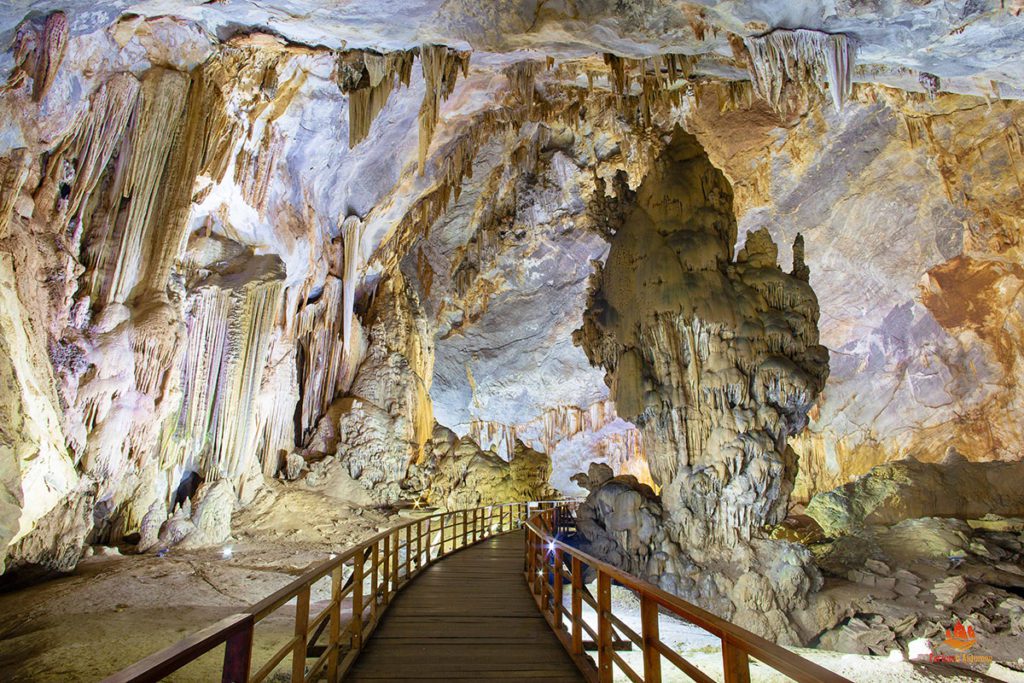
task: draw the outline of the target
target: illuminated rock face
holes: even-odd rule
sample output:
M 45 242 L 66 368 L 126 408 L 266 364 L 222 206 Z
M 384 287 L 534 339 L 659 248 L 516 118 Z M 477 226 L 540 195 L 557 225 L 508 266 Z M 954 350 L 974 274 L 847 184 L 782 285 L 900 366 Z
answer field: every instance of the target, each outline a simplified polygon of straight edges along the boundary
M 648 461 L 678 536 L 691 546 L 726 544 L 779 517 L 794 477 L 786 435 L 801 459 L 796 494 L 804 499 L 902 454 L 936 461 L 951 442 L 970 460 L 1019 459 L 1019 252 L 1021 106 L 1012 102 L 1024 89 L 1017 6 L 881 4 L 793 11 L 790 3 L 709 3 L 683 8 L 597 2 L 583 18 L 549 6 L 507 4 L 496 14 L 466 2 L 316 6 L 304 3 L 103 6 L 17 2 L 0 19 L 6 52 L 0 59 L 0 550 L 11 567 L 70 568 L 86 536 L 105 543 L 142 536 L 141 549 L 197 524 L 174 504 L 199 481 L 247 504 L 268 476 L 342 466 L 380 503 L 427 491 L 434 418 L 507 461 L 523 445 L 552 457 L 550 482 L 573 494 L 572 475 L 599 460 L 651 483 Z M 801 232 L 825 344 L 835 351 L 826 391 L 806 271 L 780 272 L 765 226 L 786 261 Z M 667 155 L 698 184 L 670 185 L 656 160 L 677 123 L 696 137 L 711 163 L 677 143 Z M 613 380 L 610 387 L 568 335 L 580 325 L 591 271 L 605 261 L 595 301 L 619 318 L 587 317 L 583 347 Z M 489 458 L 465 456 L 496 482 L 508 474 Z
M 619 413 L 641 426 L 654 482 L 661 487 L 667 514 L 691 546 L 731 545 L 737 536 L 748 540 L 754 530 L 783 519 L 796 472 L 796 455 L 787 447 L 787 437 L 801 430 L 828 373 L 828 353 L 817 341 L 818 304 L 807 278 L 802 249 L 797 248 L 791 275 L 777 266 L 777 249 L 765 230 L 748 234 L 745 246 L 733 261 L 736 232 L 730 185 L 693 137 L 679 130 L 637 192 L 634 207 L 614 236 L 606 265 L 596 276 L 584 324 L 576 337 L 594 363 L 607 369 L 607 381 Z

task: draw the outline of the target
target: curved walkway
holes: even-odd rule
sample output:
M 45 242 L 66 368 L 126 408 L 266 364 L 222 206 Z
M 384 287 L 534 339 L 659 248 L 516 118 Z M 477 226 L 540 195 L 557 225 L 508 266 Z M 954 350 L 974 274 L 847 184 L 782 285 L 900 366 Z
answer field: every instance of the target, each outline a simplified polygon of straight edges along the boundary
M 396 596 L 345 681 L 502 680 L 576 682 L 585 680 L 539 611 L 522 575 L 524 536 L 523 530 L 497 536 L 455 553 L 428 568 Z

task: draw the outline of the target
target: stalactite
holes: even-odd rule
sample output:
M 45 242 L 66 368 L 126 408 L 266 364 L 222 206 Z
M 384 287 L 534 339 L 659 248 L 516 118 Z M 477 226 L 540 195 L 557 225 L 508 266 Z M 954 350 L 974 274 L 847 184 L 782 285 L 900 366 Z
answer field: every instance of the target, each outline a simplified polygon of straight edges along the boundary
M 355 319 L 354 308 L 356 286 L 362 265 L 362 247 L 363 223 L 358 217 L 350 216 L 343 222 L 342 233 L 344 252 L 342 326 L 343 340 L 342 373 L 346 375 L 354 373 L 361 356 L 353 347 Z
M 435 129 L 439 118 L 441 103 L 449 98 L 454 90 L 459 71 L 467 77 L 470 57 L 469 52 L 461 52 L 445 46 L 435 45 L 423 45 L 420 50 L 420 61 L 425 84 L 425 92 L 419 114 L 419 171 L 422 176 L 425 172 L 426 158 Z
M 436 176 L 441 179 L 412 206 L 379 247 L 374 257 L 386 271 L 397 268 L 407 245 L 411 243 L 414 235 L 427 235 L 431 226 L 448 207 L 453 198 L 457 198 L 459 189 L 465 178 L 472 176 L 473 161 L 483 141 L 503 133 L 513 141 L 524 124 L 531 120 L 546 123 L 556 122 L 569 127 L 578 126 L 585 99 L 567 97 L 568 91 L 556 91 L 552 84 L 547 85 L 554 95 L 548 100 L 534 102 L 531 114 L 521 102 L 509 102 L 481 113 L 470 123 L 462 127 L 462 133 L 448 144 L 444 152 L 444 171 Z M 521 170 L 529 170 L 537 154 L 528 154 L 528 147 L 518 147 L 509 153 L 509 162 Z M 612 95 L 595 91 L 590 97 L 601 101 L 592 104 L 597 108 L 606 108 Z M 655 151 L 642 144 L 638 151 L 652 157 Z M 650 160 L 639 160 L 638 165 L 647 166 Z M 672 100 L 676 99 L 681 91 L 674 89 Z M 658 103 L 670 103 L 667 98 Z M 575 95 L 576 87 L 570 90 Z
M 655 109 L 666 105 L 680 105 L 683 90 L 677 86 L 678 81 L 689 78 L 697 61 L 697 56 L 673 53 L 668 53 L 644 59 L 634 59 L 606 53 L 602 56 L 609 71 L 609 80 L 612 90 L 618 97 L 617 102 L 620 113 L 631 119 L 635 119 L 634 112 L 638 109 L 644 126 L 650 127 Z M 638 98 L 634 101 L 631 97 L 634 82 L 640 85 Z
M 115 301 L 125 302 L 138 280 L 144 252 L 149 246 L 146 236 L 175 136 L 181 124 L 188 98 L 189 78 L 182 73 L 165 69 L 151 69 L 146 75 L 130 127 L 119 152 L 119 183 L 118 196 L 131 200 L 124 215 L 114 203 L 106 225 L 96 226 L 98 250 L 91 264 L 93 269 L 92 299 L 105 304 Z
M 541 63 L 529 60 L 514 63 L 503 71 L 509 81 L 511 89 L 517 98 L 528 110 L 532 109 L 534 100 L 534 92 L 536 75 L 541 68 Z
M 0 87 L 0 94 L 21 88 L 30 77 L 33 82 L 31 97 L 32 101 L 39 103 L 51 87 L 65 55 L 69 35 L 67 18 L 63 12 L 58 11 L 48 15 L 41 29 L 36 26 L 32 20 L 26 20 L 17 28 L 12 47 L 14 64 L 4 85 Z
M 342 92 L 349 95 L 349 148 L 353 147 L 367 137 L 372 123 L 386 104 L 395 87 L 399 84 L 406 86 L 410 83 L 412 66 L 417 50 L 413 49 L 381 54 L 369 51 L 348 51 L 339 55 L 338 79 Z
M 147 72 L 127 131 L 122 140 L 103 220 L 92 227 L 83 261 L 91 270 L 90 295 L 99 305 L 127 301 L 138 285 L 149 294 L 162 294 L 184 241 L 195 181 L 198 174 L 224 170 L 230 135 L 220 88 L 203 68 L 191 76 L 173 70 L 154 68 Z
M 841 109 L 852 93 L 852 79 L 856 56 L 856 45 L 843 34 L 831 34 L 805 29 L 777 29 L 765 35 L 745 38 L 744 42 L 748 52 L 751 80 L 757 93 L 779 112 L 783 109 L 784 87 L 791 82 L 805 92 L 812 88 L 821 92 L 824 83 L 828 83 L 829 93 L 837 110 Z
M 261 420 L 271 434 L 280 431 L 281 418 L 258 414 L 257 397 L 266 367 L 270 340 L 279 317 L 283 298 L 283 272 L 271 270 L 264 274 L 237 285 L 218 278 L 200 287 L 192 299 L 188 320 L 188 339 L 182 371 L 183 404 L 173 437 L 164 449 L 163 467 L 194 464 L 204 478 L 241 478 L 254 457 L 262 464 L 276 452 L 277 443 L 258 443 Z
M 33 100 L 39 102 L 45 96 L 52 84 L 65 55 L 68 37 L 68 24 L 67 19 L 63 12 L 54 12 L 47 17 L 36 57 L 37 62 L 33 87 Z
M 327 280 L 318 301 L 303 307 L 298 316 L 296 330 L 297 345 L 302 351 L 301 395 L 302 405 L 300 419 L 301 438 L 305 439 L 332 402 L 338 391 L 346 388 L 339 386 L 342 378 L 344 345 L 337 343 L 342 331 L 344 285 L 341 280 L 332 277 Z
M 12 151 L 8 156 L 0 158 L 0 239 L 7 237 L 11 220 L 17 200 L 28 175 L 29 165 L 31 157 L 23 147 Z

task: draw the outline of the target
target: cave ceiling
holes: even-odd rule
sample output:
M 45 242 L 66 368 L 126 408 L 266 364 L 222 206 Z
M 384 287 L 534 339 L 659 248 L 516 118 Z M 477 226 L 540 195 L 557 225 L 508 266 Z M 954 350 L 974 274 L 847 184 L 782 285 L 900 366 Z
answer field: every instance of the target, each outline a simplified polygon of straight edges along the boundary
M 36 492 L 21 525 L 28 530 L 87 479 L 100 481 L 100 501 L 124 508 L 131 528 L 186 473 L 209 470 L 240 484 L 256 470 L 271 477 L 296 450 L 311 460 L 339 449 L 337 397 L 350 393 L 370 403 L 361 409 L 401 436 L 397 445 L 380 444 L 386 429 L 355 435 L 398 469 L 429 450 L 435 421 L 508 457 L 519 439 L 554 459 L 553 484 L 571 492 L 570 476 L 600 458 L 624 470 L 644 453 L 637 428 L 615 412 L 613 382 L 574 341 L 594 281 L 642 183 L 679 127 L 688 131 L 731 188 L 737 254 L 750 234 L 766 227 L 787 270 L 799 235 L 820 311 L 820 341 L 830 352 L 828 381 L 789 440 L 801 459 L 797 496 L 828 489 L 878 463 L 908 454 L 935 461 L 953 443 L 970 459 L 1019 459 L 1022 337 L 1020 239 L 1024 20 L 1018 2 L 523 2 L 144 2 L 90 3 L 13 0 L 0 11 L 0 210 L 0 237 L 6 240 L 4 336 L 26 351 L 10 363 L 34 416 L 25 429 L 28 456 L 19 477 Z M 236 381 L 229 400 L 251 423 L 208 448 L 185 437 L 217 423 L 195 373 L 212 373 L 199 342 L 184 344 L 199 320 L 219 329 Z M 97 227 L 128 204 L 120 228 L 104 233 Z M 161 323 L 174 330 L 174 344 L 152 333 Z M 185 386 L 156 381 L 184 373 Z

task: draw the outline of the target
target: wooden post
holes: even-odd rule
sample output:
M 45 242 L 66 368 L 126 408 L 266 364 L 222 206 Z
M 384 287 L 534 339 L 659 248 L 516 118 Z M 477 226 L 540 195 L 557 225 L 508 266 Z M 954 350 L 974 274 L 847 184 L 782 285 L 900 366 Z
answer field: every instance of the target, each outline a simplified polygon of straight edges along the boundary
M 382 602 L 385 606 L 389 603 L 390 599 L 391 586 L 390 581 L 390 572 L 391 560 L 390 543 L 391 537 L 390 534 L 384 537 L 383 541 L 383 570 L 382 574 L 383 582 L 383 589 Z
M 468 534 L 467 513 L 464 509 L 462 512 L 462 547 L 467 546 L 468 542 Z
M 423 567 L 422 554 L 422 520 L 418 520 L 416 523 L 416 569 Z
M 329 622 L 329 639 L 327 645 L 330 651 L 328 656 L 327 671 L 328 680 L 332 682 L 338 681 L 339 651 L 341 616 L 341 593 L 343 581 L 342 565 L 340 563 L 332 572 L 331 587 L 331 600 Z
M 292 655 L 292 670 L 291 679 L 292 683 L 304 683 L 305 677 L 306 651 L 307 647 L 310 597 L 310 587 L 307 583 L 298 593 L 296 599 L 296 611 L 294 629 L 296 639 Z
M 372 549 L 371 572 L 371 589 L 370 593 L 371 607 L 371 619 L 377 620 L 378 612 L 378 601 L 380 558 L 380 549 L 379 542 L 375 542 Z
M 562 563 L 562 549 L 556 548 L 553 554 L 553 605 L 554 627 L 556 631 L 561 630 L 563 625 L 562 612 L 563 590 L 561 569 Z
M 543 537 L 537 536 L 538 547 L 539 577 L 540 583 L 541 609 L 545 612 L 549 611 L 549 604 L 548 600 L 550 593 L 550 588 L 548 576 L 549 566 L 547 552 L 547 547 Z
M 411 569 L 412 543 L 411 542 L 412 534 L 411 524 L 405 527 L 406 544 L 405 545 L 405 581 L 408 581 L 410 577 Z
M 393 534 L 392 547 L 392 557 L 391 568 L 392 572 L 391 579 L 391 593 L 397 592 L 399 581 L 399 557 L 400 535 L 400 531 L 396 530 Z
M 248 683 L 251 660 L 252 642 L 254 625 L 250 619 L 247 628 L 236 633 L 228 638 L 225 642 L 225 648 L 222 672 L 222 683 Z
M 441 517 L 441 526 L 439 558 L 445 556 L 446 552 L 448 525 L 448 516 L 446 515 Z
M 582 634 L 582 570 L 582 562 L 574 555 L 571 559 L 572 588 L 571 593 L 571 599 L 572 653 L 578 655 L 583 655 Z
M 426 564 L 429 565 L 432 561 L 433 535 L 433 517 L 427 519 L 426 530 Z
M 661 655 L 655 647 L 660 638 L 659 631 L 659 614 L 658 605 L 646 594 L 641 594 L 641 616 L 642 628 L 641 635 L 643 642 L 644 676 L 645 683 L 661 683 Z
M 724 668 L 725 683 L 750 683 L 749 660 L 747 653 L 735 645 L 730 642 L 728 638 L 722 638 L 722 649 Z
M 612 624 L 608 616 L 611 610 L 610 577 L 598 570 L 597 604 L 598 628 L 598 677 L 599 683 L 611 683 L 613 676 Z
M 351 628 L 353 629 L 352 640 L 352 649 L 357 651 L 362 649 L 362 636 L 363 632 L 362 623 L 363 599 L 363 578 L 365 557 L 363 551 L 358 551 L 353 559 L 354 565 L 353 569 L 352 612 L 352 617 Z
M 534 586 L 534 533 L 526 528 L 526 554 L 522 561 L 522 570 L 526 572 L 526 580 L 531 588 Z

